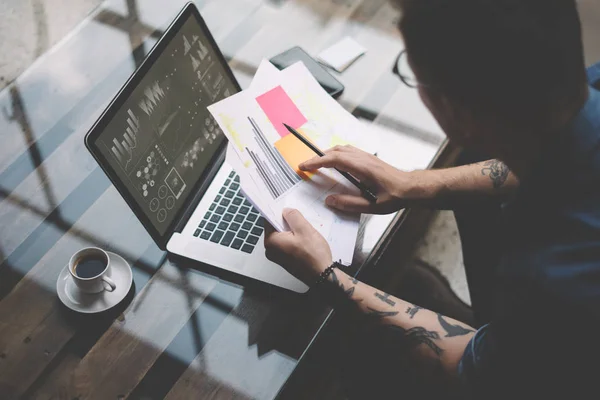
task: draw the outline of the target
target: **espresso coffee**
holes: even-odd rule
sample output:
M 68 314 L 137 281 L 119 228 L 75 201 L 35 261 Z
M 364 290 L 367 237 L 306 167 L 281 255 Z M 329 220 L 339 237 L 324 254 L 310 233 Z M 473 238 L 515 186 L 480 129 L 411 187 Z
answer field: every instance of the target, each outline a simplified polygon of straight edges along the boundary
M 74 268 L 74 272 L 77 277 L 86 279 L 95 277 L 99 275 L 106 269 L 107 263 L 105 258 L 95 254 L 83 257 L 77 260 L 76 264 Z

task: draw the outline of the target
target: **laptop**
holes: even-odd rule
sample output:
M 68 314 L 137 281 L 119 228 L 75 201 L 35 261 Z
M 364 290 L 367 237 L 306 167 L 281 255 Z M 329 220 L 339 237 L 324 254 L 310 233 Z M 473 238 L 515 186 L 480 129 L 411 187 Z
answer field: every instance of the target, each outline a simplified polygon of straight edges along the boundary
M 241 275 L 300 293 L 306 292 L 308 287 L 279 266 L 266 259 L 264 245 L 264 221 L 257 209 L 241 194 L 239 177 L 225 161 L 227 140 L 206 107 L 239 91 L 240 87 L 194 4 L 188 3 L 153 48 L 142 64 L 132 75 L 85 137 L 86 146 L 158 246 L 172 253 Z

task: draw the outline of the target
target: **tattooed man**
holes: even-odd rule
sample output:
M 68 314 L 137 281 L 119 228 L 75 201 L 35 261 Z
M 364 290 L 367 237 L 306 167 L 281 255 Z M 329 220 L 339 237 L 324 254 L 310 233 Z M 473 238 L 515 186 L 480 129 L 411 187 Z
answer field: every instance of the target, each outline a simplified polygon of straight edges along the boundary
M 353 392 L 357 398 L 415 398 L 404 393 L 405 377 L 424 367 L 437 370 L 462 398 L 599 398 L 596 382 L 600 373 L 600 92 L 594 88 L 594 70 L 585 70 L 580 22 L 575 0 L 396 0 L 402 15 L 398 25 L 406 46 L 393 70 L 405 84 L 416 90 L 450 140 L 473 154 L 488 155 L 477 162 L 449 169 L 403 172 L 353 147 L 334 147 L 324 157 L 311 159 L 299 166 L 306 171 L 332 167 L 351 173 L 378 193 L 378 202 L 372 203 L 360 196 L 332 195 L 326 199 L 326 204 L 341 211 L 380 214 L 394 212 L 402 208 L 423 206 L 454 210 L 458 220 L 478 329 L 385 293 L 347 275 L 339 268 L 329 269 L 333 261 L 328 244 L 296 210 L 286 210 L 284 216 L 292 232 L 266 232 L 267 256 L 316 289 L 339 295 L 337 299 L 353 306 L 364 322 L 382 327 L 385 349 L 365 362 L 363 357 L 351 358 L 346 367 L 365 372 L 364 377 L 385 376 L 364 392 Z M 377 360 L 396 360 L 399 369 Z M 327 280 L 314 285 L 326 270 Z

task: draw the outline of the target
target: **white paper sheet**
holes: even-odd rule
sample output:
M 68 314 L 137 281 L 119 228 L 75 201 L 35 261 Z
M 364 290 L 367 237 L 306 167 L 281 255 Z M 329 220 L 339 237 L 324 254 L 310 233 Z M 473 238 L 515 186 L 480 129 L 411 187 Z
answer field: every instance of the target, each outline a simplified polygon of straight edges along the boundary
M 341 213 L 325 206 L 325 198 L 334 193 L 352 193 L 358 195 L 360 191 L 334 170 L 323 170 L 301 177 L 289 160 L 290 153 L 280 146 L 284 141 L 289 144 L 289 140 L 273 125 L 266 112 L 257 99 L 265 93 L 282 93 L 287 101 L 291 101 L 306 120 L 299 129 L 315 144 L 324 149 L 340 144 L 368 144 L 362 134 L 361 124 L 326 93 L 302 63 L 298 63 L 280 72 L 268 62 L 262 62 L 251 87 L 208 108 L 230 141 L 227 154 L 227 162 L 239 173 L 242 189 L 248 198 L 278 231 L 289 230 L 282 217 L 283 208 L 297 208 L 307 219 L 329 242 L 334 258 L 346 265 L 351 264 L 361 216 Z M 280 107 L 279 103 L 271 102 L 270 107 Z M 306 151 L 304 147 L 297 149 Z
M 345 38 L 321 52 L 316 58 L 321 62 L 329 66 L 339 72 L 342 72 L 346 69 L 368 50 L 353 39 L 349 37 L 345 37 Z

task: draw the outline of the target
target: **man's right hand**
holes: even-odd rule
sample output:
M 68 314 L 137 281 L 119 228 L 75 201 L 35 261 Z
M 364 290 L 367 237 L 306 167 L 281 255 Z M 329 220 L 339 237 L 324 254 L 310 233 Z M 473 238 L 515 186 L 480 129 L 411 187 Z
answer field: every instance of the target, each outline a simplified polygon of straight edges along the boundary
M 325 200 L 328 206 L 344 211 L 377 214 L 386 214 L 395 212 L 409 205 L 412 200 L 426 200 L 430 198 L 423 181 L 421 174 L 427 171 L 403 172 L 384 162 L 375 156 L 351 146 L 338 146 L 326 151 L 323 157 L 315 157 L 301 164 L 299 168 L 305 171 L 311 171 L 323 168 L 335 168 L 350 173 L 376 193 L 378 200 L 375 204 L 358 195 L 331 195 Z

